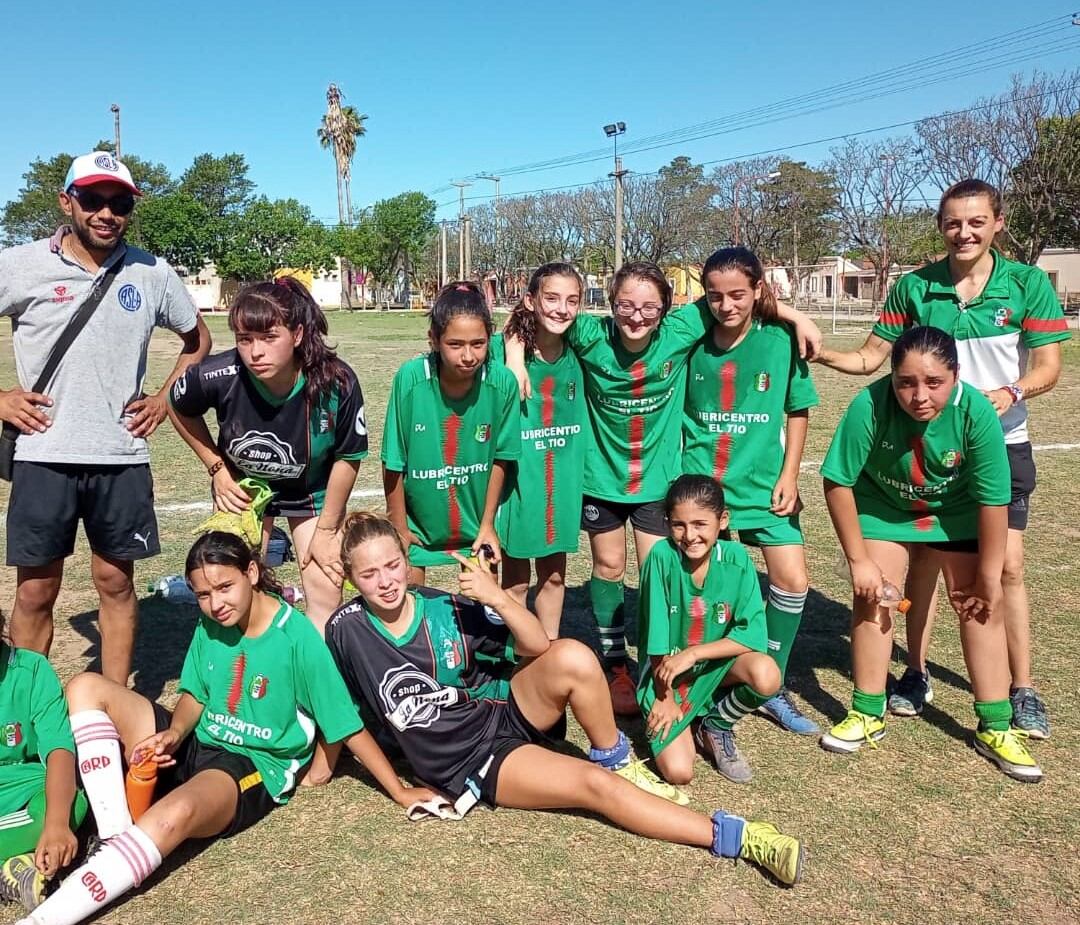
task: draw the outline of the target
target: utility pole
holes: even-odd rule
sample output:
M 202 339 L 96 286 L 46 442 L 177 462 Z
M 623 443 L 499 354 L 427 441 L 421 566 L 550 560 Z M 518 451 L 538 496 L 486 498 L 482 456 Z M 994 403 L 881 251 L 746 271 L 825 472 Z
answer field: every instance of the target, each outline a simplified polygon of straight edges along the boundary
M 440 259 L 439 282 L 440 287 L 444 285 L 447 281 L 447 222 L 445 219 L 440 222 Z
M 879 156 L 879 161 L 885 165 L 883 169 L 883 194 L 884 202 L 882 236 L 882 271 L 880 295 L 883 301 L 887 295 L 890 266 L 888 230 L 888 222 L 891 205 L 889 187 L 890 172 L 897 159 L 896 154 L 883 154 Z
M 798 299 L 800 286 L 799 279 L 798 232 L 798 219 L 797 214 L 793 221 L 793 253 L 794 291 L 793 289 L 795 307 L 798 307 Z
M 114 155 L 116 159 L 121 160 L 121 142 L 120 119 L 120 108 L 118 104 L 114 103 L 110 106 L 110 110 L 113 114 L 114 118 Z
M 488 173 L 476 175 L 478 179 L 485 179 L 493 181 L 495 185 L 493 241 L 493 257 L 494 269 L 496 276 L 494 296 L 497 302 L 500 295 L 501 283 L 501 265 L 499 257 L 500 205 L 500 185 L 501 177 Z
M 623 261 L 623 200 L 624 196 L 623 179 L 626 173 L 622 166 L 622 162 L 617 153 L 617 142 L 618 136 L 626 132 L 626 125 L 623 121 L 604 125 L 603 130 L 607 137 L 612 138 L 614 146 L 614 171 L 610 176 L 614 177 L 615 189 L 614 267 L 616 273 L 621 268 Z
M 464 269 L 462 279 L 468 280 L 472 278 L 471 232 L 471 219 L 467 214 L 462 218 L 463 227 L 464 249 Z
M 466 239 L 467 235 L 466 214 L 464 204 L 464 189 L 472 185 L 471 181 L 464 180 L 451 181 L 451 184 L 459 189 L 459 280 L 467 279 L 466 253 L 467 247 Z

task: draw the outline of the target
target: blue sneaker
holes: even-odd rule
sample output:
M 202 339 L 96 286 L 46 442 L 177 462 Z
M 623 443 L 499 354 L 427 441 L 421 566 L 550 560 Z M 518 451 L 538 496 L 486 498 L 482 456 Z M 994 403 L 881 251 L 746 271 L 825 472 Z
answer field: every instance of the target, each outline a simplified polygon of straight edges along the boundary
M 801 735 L 818 735 L 821 731 L 817 723 L 802 713 L 792 700 L 789 692 L 784 688 L 778 693 L 759 707 L 758 711 L 772 719 L 782 728 L 786 731 Z
M 1012 727 L 1027 733 L 1030 738 L 1042 740 L 1049 738 L 1050 732 L 1049 724 L 1045 705 L 1038 693 L 1031 687 L 1012 688 L 1010 692 L 1010 701 L 1013 711 Z

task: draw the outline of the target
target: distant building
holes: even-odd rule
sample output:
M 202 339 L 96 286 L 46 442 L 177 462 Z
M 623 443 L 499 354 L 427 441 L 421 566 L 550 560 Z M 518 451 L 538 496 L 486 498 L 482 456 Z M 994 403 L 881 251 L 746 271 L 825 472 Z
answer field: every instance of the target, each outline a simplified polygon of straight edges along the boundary
M 1054 248 L 1047 248 L 1041 254 L 1036 264 L 1047 273 L 1061 302 L 1067 306 L 1080 304 L 1080 249 Z

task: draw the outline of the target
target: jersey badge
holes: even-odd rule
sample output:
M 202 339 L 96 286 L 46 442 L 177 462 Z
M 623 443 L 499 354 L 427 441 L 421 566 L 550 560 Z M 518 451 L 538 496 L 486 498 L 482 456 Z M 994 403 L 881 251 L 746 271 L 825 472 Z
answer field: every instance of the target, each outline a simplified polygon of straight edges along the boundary
M 429 675 L 408 662 L 402 665 L 392 667 L 385 673 L 379 687 L 379 691 L 386 718 L 396 729 L 403 732 L 411 728 L 427 728 L 439 719 L 442 707 L 452 705 L 459 700 L 458 688 L 442 686 Z
M 252 681 L 249 690 L 249 694 L 253 700 L 262 699 L 266 694 L 268 687 L 268 679 L 265 675 L 259 674 Z
M 673 364 L 671 360 L 666 360 L 661 367 L 660 378 L 663 379 L 667 378 L 671 373 Z
M 962 460 L 962 454 L 957 449 L 949 449 L 944 452 L 941 457 L 941 463 L 944 468 L 957 468 L 960 464 Z
M 491 424 L 478 424 L 475 431 L 475 440 L 480 443 L 485 443 L 489 441 L 490 438 Z
M 587 504 L 584 507 L 583 512 L 586 519 L 591 522 L 596 522 L 599 518 L 599 510 L 595 505 Z
M 567 401 L 574 401 L 576 396 L 576 383 L 572 381 L 568 383 L 567 390 Z
M 457 641 L 448 638 L 444 638 L 442 648 L 443 663 L 447 669 L 454 669 L 460 666 L 462 662 L 460 647 Z
M 754 378 L 754 387 L 757 392 L 765 392 L 770 388 L 771 380 L 769 373 L 766 371 L 759 371 Z
M 713 606 L 713 615 L 716 622 L 721 625 L 725 624 L 730 618 L 730 605 L 726 602 L 716 602 Z
M 320 412 L 319 425 L 319 434 L 326 434 L 330 429 L 330 421 L 329 414 L 325 411 Z
M 22 743 L 23 736 L 20 722 L 6 723 L 3 727 L 5 745 L 10 748 L 16 747 Z
M 1010 308 L 1003 306 L 995 311 L 993 324 L 998 327 L 1005 327 L 1009 322 L 1011 318 L 1012 312 Z
M 118 302 L 125 311 L 134 312 L 138 311 L 142 304 L 142 296 L 138 289 L 132 284 L 128 283 L 121 287 L 117 295 Z
M 297 462 L 292 448 L 271 432 L 247 431 L 241 436 L 231 441 L 228 446 L 227 453 L 245 474 L 274 479 L 295 479 L 300 477 L 305 467 Z

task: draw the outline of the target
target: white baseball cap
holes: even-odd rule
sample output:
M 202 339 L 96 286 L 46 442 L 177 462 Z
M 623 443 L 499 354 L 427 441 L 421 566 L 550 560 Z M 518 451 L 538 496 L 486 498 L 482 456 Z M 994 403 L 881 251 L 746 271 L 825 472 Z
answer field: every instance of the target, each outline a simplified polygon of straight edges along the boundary
M 136 196 L 142 195 L 133 182 L 130 172 L 125 165 L 108 152 L 97 151 L 74 157 L 64 182 L 64 191 L 74 186 L 82 187 L 101 182 L 116 182 L 128 188 Z

